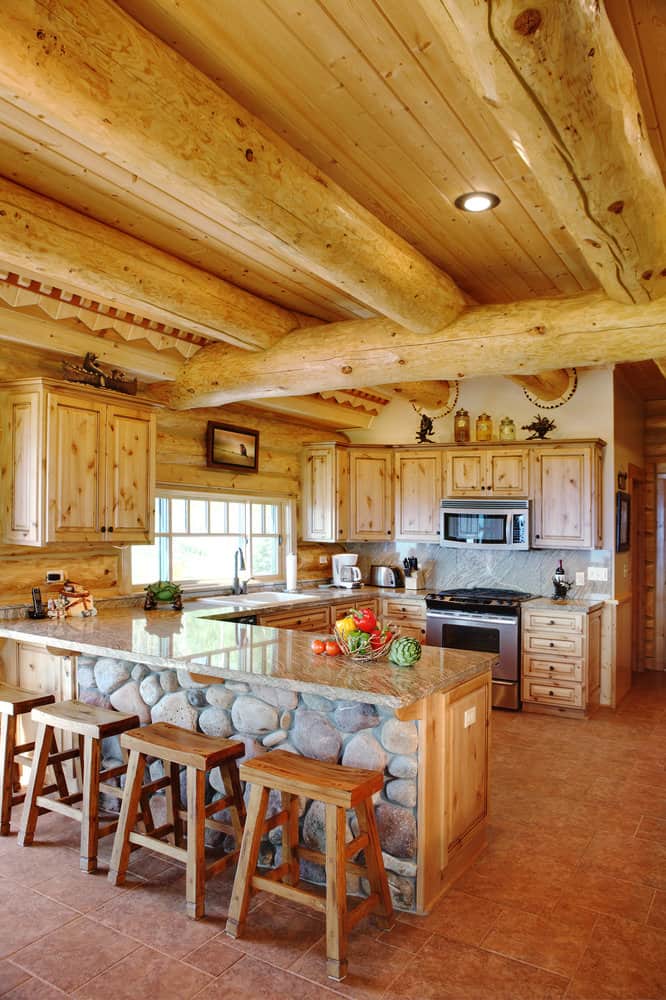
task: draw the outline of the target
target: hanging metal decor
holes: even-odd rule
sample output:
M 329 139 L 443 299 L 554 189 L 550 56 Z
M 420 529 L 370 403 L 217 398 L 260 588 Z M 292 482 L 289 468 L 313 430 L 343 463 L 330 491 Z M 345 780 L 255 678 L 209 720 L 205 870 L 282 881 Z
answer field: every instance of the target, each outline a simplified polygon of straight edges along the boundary
M 529 401 L 535 405 L 540 409 L 552 409 L 557 408 L 565 404 L 572 398 L 576 391 L 578 383 L 577 368 L 567 368 L 563 370 L 566 372 L 568 379 L 567 385 L 560 395 L 553 400 L 545 401 L 534 391 L 522 386 L 523 392 Z

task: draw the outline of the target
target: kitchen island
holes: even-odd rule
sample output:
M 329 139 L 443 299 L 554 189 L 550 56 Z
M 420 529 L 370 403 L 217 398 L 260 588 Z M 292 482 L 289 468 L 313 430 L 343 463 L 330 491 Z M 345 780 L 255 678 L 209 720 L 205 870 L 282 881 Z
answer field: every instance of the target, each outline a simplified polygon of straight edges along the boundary
M 168 721 L 217 736 L 243 739 L 248 757 L 277 747 L 323 760 L 385 771 L 385 784 L 376 808 L 381 843 L 396 906 L 425 913 L 485 844 L 491 655 L 424 647 L 422 659 L 412 668 L 396 668 L 385 660 L 362 665 L 343 657 L 318 656 L 311 651 L 311 636 L 302 633 L 220 620 L 220 610 L 206 601 L 192 601 L 180 612 L 122 608 L 85 619 L 0 621 L 0 637 L 41 647 L 76 663 L 79 696 L 90 703 L 138 714 L 142 721 Z M 303 837 L 309 847 L 322 847 L 323 815 L 318 803 L 306 803 L 303 815 Z M 323 869 L 304 861 L 303 877 L 323 882 Z M 270 839 L 265 844 L 265 859 L 270 861 L 280 846 Z M 213 780 L 211 796 L 222 793 Z M 363 886 L 352 882 L 351 890 L 363 892 Z

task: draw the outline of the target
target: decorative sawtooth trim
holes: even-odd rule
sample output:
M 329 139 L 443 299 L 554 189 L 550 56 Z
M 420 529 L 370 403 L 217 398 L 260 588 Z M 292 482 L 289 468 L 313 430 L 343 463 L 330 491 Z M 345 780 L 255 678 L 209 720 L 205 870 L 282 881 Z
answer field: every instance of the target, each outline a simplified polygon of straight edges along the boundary
M 57 322 L 76 317 L 93 332 L 112 329 L 126 341 L 145 340 L 157 351 L 176 349 L 184 358 L 189 358 L 201 347 L 213 342 L 208 338 L 190 331 L 176 328 L 105 303 L 8 271 L 0 270 L 0 298 L 13 308 L 25 308 L 35 305 Z

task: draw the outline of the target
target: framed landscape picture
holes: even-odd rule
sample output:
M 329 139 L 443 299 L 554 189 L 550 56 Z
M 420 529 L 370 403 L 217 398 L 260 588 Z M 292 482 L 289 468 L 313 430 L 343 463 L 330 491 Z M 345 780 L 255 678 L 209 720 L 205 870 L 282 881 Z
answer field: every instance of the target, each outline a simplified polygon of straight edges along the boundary
M 208 422 L 207 429 L 207 465 L 212 468 L 227 469 L 238 471 L 256 472 L 258 467 L 258 454 L 259 432 L 245 428 L 213 422 Z
M 623 491 L 618 491 L 616 495 L 616 552 L 628 551 L 630 547 L 630 494 Z

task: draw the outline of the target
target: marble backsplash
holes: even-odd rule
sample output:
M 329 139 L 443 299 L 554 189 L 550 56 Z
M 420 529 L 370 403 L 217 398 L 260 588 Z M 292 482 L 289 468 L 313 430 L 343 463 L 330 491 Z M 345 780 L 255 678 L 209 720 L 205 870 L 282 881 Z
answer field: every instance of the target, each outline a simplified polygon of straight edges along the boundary
M 359 564 L 364 580 L 369 580 L 370 565 L 383 564 L 401 567 L 403 559 L 408 556 L 416 556 L 426 575 L 426 589 L 430 591 L 458 587 L 502 587 L 526 591 L 536 595 L 547 596 L 552 593 L 552 576 L 561 558 L 566 573 L 573 577 L 577 571 L 585 572 L 585 586 L 573 587 L 570 593 L 571 598 L 606 599 L 612 597 L 612 553 L 607 550 L 571 550 L 483 551 L 440 547 L 436 544 L 392 543 L 361 543 L 347 546 L 348 551 L 359 552 Z M 608 581 L 587 581 L 587 570 L 590 565 L 607 568 Z

